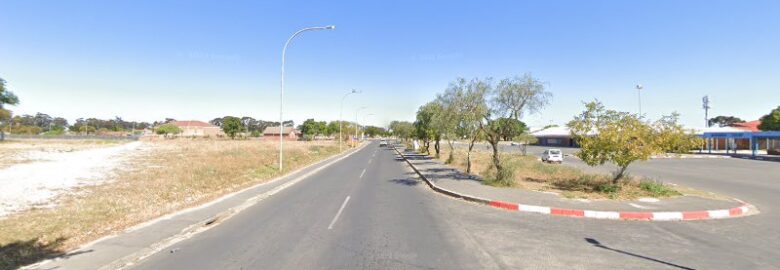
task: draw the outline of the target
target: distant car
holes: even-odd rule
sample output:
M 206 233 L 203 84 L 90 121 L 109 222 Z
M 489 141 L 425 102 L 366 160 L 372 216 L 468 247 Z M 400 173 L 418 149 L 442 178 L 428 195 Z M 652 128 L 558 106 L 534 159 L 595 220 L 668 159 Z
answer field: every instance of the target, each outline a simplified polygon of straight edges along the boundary
M 381 140 L 379 145 L 380 147 L 387 146 L 388 144 L 386 140 Z
M 541 160 L 544 162 L 555 163 L 559 163 L 559 164 L 563 162 L 563 155 L 561 150 L 559 149 L 547 149 L 542 153 Z

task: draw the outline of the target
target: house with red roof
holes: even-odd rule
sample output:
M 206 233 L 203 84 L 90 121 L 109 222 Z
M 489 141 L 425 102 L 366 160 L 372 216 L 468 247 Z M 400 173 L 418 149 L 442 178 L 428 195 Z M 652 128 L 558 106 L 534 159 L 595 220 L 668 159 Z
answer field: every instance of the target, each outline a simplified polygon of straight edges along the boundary
M 183 131 L 177 136 L 188 137 L 221 137 L 225 135 L 219 126 L 213 125 L 207 122 L 192 120 L 187 121 L 174 121 L 170 123 L 178 127 Z

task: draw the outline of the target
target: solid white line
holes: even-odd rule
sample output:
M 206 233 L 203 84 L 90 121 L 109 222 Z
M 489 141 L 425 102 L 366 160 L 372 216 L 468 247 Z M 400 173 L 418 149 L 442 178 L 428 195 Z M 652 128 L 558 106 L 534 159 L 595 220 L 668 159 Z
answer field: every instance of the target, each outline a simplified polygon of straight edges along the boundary
M 366 171 L 366 169 L 364 169 L 360 175 L 359 179 L 360 177 L 362 179 L 363 176 Z
M 333 219 L 329 226 L 328 225 L 328 230 L 332 229 L 332 228 L 342 212 L 350 198 L 348 195 L 345 200 L 336 214 Z

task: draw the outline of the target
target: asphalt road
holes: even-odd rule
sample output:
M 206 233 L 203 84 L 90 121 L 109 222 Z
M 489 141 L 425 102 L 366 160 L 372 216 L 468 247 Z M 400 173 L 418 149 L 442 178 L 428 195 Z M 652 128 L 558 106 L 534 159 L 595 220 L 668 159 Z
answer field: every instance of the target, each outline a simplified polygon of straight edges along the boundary
M 244 211 L 211 229 L 153 255 L 136 265 L 134 269 L 616 269 L 780 269 L 780 247 L 776 225 L 780 224 L 772 206 L 780 179 L 735 179 L 709 180 L 705 177 L 689 178 L 691 182 L 716 182 L 712 186 L 734 191 L 734 195 L 753 201 L 765 213 L 747 218 L 689 222 L 636 222 L 582 219 L 505 211 L 453 199 L 430 191 L 392 151 L 373 144 Z M 684 174 L 694 169 L 677 168 Z M 653 172 L 655 165 L 648 165 L 648 173 Z M 737 168 L 748 165 L 735 163 Z

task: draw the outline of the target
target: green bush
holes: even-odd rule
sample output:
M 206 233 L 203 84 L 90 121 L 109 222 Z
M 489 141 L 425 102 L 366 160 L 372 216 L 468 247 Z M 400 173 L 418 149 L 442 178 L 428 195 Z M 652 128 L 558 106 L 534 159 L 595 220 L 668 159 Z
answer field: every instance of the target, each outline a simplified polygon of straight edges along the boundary
M 681 195 L 679 192 L 663 184 L 663 183 L 650 180 L 642 180 L 639 185 L 641 189 L 646 191 L 652 193 L 654 197 L 665 197 Z

